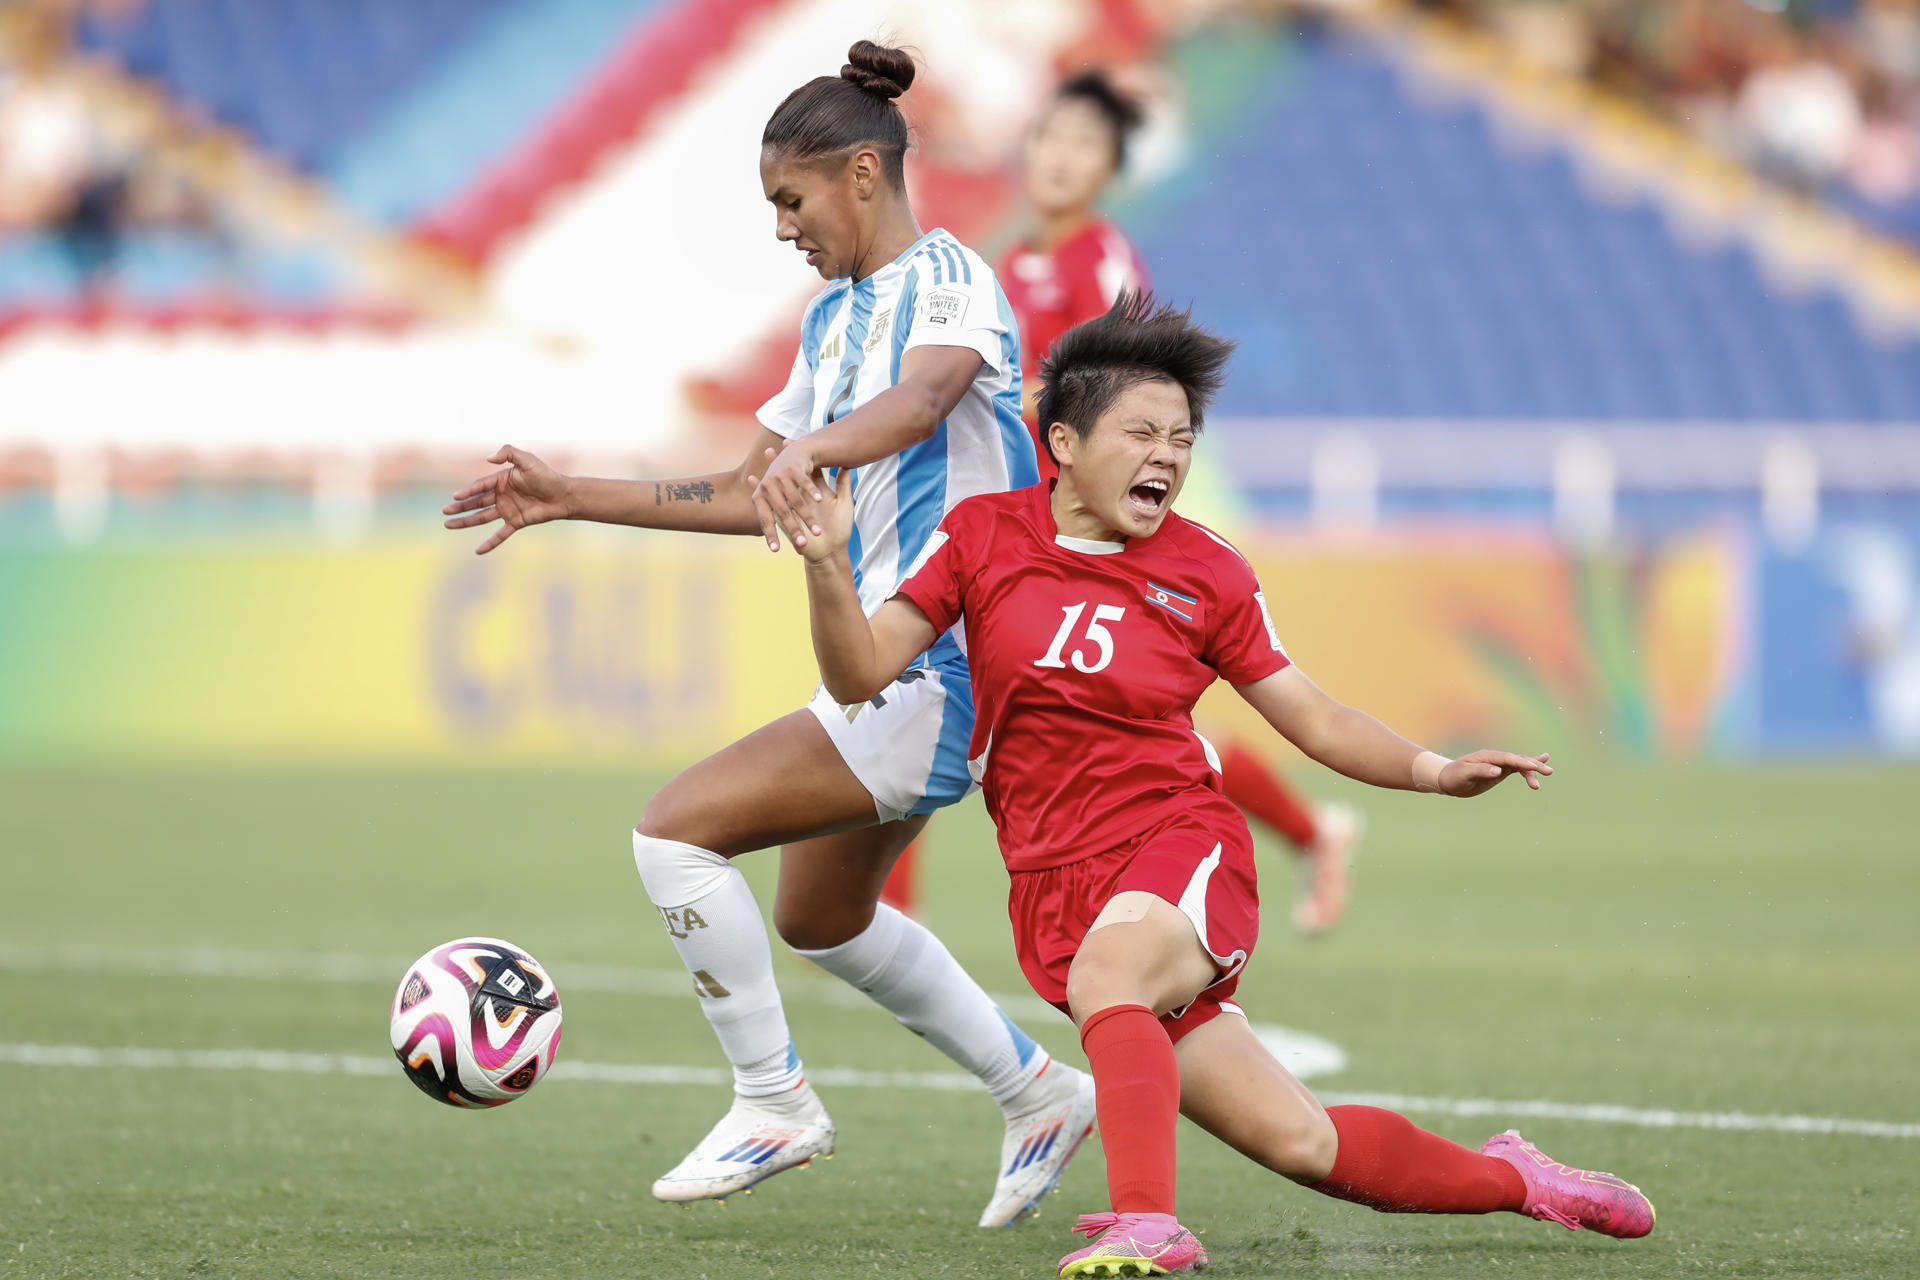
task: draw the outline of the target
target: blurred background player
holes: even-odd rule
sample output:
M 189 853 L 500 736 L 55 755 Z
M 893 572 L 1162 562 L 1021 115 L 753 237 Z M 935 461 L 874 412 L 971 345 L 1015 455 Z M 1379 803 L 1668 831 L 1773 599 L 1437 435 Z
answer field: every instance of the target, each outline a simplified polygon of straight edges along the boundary
M 1042 388 L 1038 378 L 1042 357 L 1069 328 L 1104 313 L 1123 289 L 1147 289 L 1149 273 L 1139 252 L 1119 226 L 1100 212 L 1099 205 L 1125 165 L 1129 140 L 1144 120 L 1139 102 L 1119 90 L 1105 73 L 1093 69 L 1065 81 L 1034 122 L 1025 141 L 1020 173 L 1032 223 L 1001 257 L 997 270 L 1020 323 L 1023 369 L 1030 371 L 1023 395 L 1023 416 L 1033 428 L 1043 477 L 1058 474 L 1041 443 L 1035 415 Z
M 1023 369 L 1030 371 L 1023 395 L 1023 416 L 1033 431 L 1043 480 L 1058 474 L 1043 445 L 1036 410 L 1042 388 L 1038 375 L 1044 355 L 1070 327 L 1104 314 L 1123 290 L 1150 287 L 1146 264 L 1126 233 L 1098 207 L 1125 165 L 1129 140 L 1142 123 L 1142 107 L 1100 70 L 1089 70 L 1064 82 L 1034 123 L 1025 143 L 1022 172 L 1032 223 L 1002 257 L 997 270 L 1019 323 Z M 1297 793 L 1261 752 L 1230 731 L 1218 734 L 1227 794 L 1241 809 L 1286 840 L 1294 853 L 1299 887 L 1294 910 L 1295 925 L 1308 937 L 1331 930 L 1345 912 L 1351 890 L 1351 861 L 1364 828 L 1362 814 L 1350 804 L 1315 804 Z M 1205 517 L 1218 524 L 1220 512 Z
M 775 921 L 784 939 L 805 957 L 856 987 L 973 1074 L 1002 1106 L 1007 1127 L 996 1186 L 980 1225 L 1008 1226 L 1031 1211 L 1093 1127 L 1091 1080 L 1051 1057 L 1005 1016 L 927 929 L 877 899 L 894 860 L 935 811 L 973 792 L 965 750 L 973 714 L 964 653 L 947 637 L 910 673 L 862 703 L 841 707 L 825 695 L 682 772 L 653 796 L 633 834 L 634 861 L 735 1073 L 735 1101 L 725 1117 L 652 1191 L 661 1200 L 721 1199 L 834 1149 L 835 1126 L 807 1079 L 789 1030 L 758 905 L 733 856 L 782 846 Z M 477 550 L 488 552 L 522 526 L 561 518 L 764 537 L 775 552 L 781 532 L 803 549 L 813 531 L 815 470 L 833 467 L 856 490 L 861 588 L 875 607 L 891 594 L 954 501 L 973 493 L 1029 486 L 1036 480 L 1031 444 L 1018 419 L 1019 354 L 991 268 L 942 229 L 922 233 L 905 194 L 906 121 L 893 101 L 913 83 L 916 67 L 904 52 L 859 40 L 837 76 L 819 76 L 788 96 L 765 126 L 759 170 L 777 230 L 828 283 L 808 309 L 788 385 L 760 411 L 761 432 L 737 470 L 667 482 L 562 477 L 532 455 L 506 446 L 492 460 L 508 466 L 460 490 L 446 509 L 453 529 L 503 522 Z

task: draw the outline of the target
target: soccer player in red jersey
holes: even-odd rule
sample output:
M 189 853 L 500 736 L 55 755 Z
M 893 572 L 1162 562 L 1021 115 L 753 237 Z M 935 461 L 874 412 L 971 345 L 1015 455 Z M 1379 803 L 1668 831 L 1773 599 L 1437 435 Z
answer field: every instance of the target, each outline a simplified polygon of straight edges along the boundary
M 1037 426 L 1036 408 L 1043 383 L 1032 375 L 1058 338 L 1073 326 L 1104 314 L 1123 290 L 1147 290 L 1149 277 L 1142 256 L 1120 227 L 1098 213 L 1098 204 L 1125 164 L 1128 141 L 1141 122 L 1141 107 L 1096 70 L 1064 82 L 1029 134 L 1024 159 L 1025 192 L 1035 217 L 1035 226 L 1002 257 L 996 272 L 1019 324 L 1022 366 L 1031 376 L 1024 393 L 1024 418 L 1034 432 L 1042 480 L 1058 474 Z M 1225 794 L 1245 812 L 1286 839 L 1296 853 L 1302 886 L 1293 915 L 1297 926 L 1310 937 L 1325 933 L 1343 916 L 1350 892 L 1352 857 L 1363 829 L 1363 817 L 1349 805 L 1316 805 L 1298 795 L 1256 749 L 1234 737 L 1222 737 Z
M 967 647 L 977 709 L 969 767 L 982 786 L 1011 878 L 1010 905 L 1019 960 L 1034 989 L 1075 1019 L 1095 1077 L 1112 1212 L 1084 1216 L 1075 1229 L 1096 1239 L 1060 1261 L 1061 1276 L 1155 1274 L 1205 1265 L 1205 1250 L 1175 1216 L 1175 1125 L 1180 1112 L 1260 1164 L 1326 1195 L 1401 1214 L 1516 1212 L 1628 1238 L 1647 1234 L 1655 1217 L 1646 1196 L 1615 1176 L 1560 1166 L 1510 1130 L 1469 1151 L 1380 1107 L 1322 1106 L 1260 1043 L 1230 1000 L 1259 930 L 1255 868 L 1245 821 L 1222 794 L 1217 760 L 1190 720 L 1195 699 L 1217 678 L 1225 679 L 1278 730 L 1317 761 L 1369 785 L 1474 797 L 1516 773 L 1537 790 L 1548 758 L 1485 750 L 1450 760 L 1408 741 L 1371 716 L 1332 700 L 1288 660 L 1252 567 L 1208 529 L 1172 514 L 1202 421 L 1232 347 L 1177 311 L 1128 294 L 1106 316 L 1070 331 L 1048 357 L 1042 415 L 1060 476 L 1052 485 L 972 497 L 954 506 L 895 595 L 870 618 L 863 613 L 845 552 L 853 508 L 842 486 L 805 555 L 813 641 L 827 691 L 849 705 L 874 696 L 949 628 Z

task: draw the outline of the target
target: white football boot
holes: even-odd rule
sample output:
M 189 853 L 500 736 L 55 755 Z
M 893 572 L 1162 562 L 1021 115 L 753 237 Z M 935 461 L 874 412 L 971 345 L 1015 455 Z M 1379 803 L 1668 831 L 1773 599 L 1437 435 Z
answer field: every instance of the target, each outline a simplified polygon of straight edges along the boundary
M 1054 1060 L 1046 1071 L 1010 1102 L 995 1193 L 978 1221 L 981 1227 L 1011 1226 L 1037 1214 L 1041 1200 L 1056 1188 L 1069 1161 L 1094 1130 L 1096 1117 L 1094 1080 L 1091 1075 Z
M 761 1181 L 791 1168 L 808 1166 L 815 1157 L 831 1158 L 835 1142 L 835 1125 L 810 1086 L 804 1084 L 797 1090 L 772 1097 L 736 1097 L 731 1109 L 680 1163 L 653 1184 L 652 1195 L 663 1202 L 684 1203 L 705 1199 L 724 1201 L 734 1193 L 748 1193 Z

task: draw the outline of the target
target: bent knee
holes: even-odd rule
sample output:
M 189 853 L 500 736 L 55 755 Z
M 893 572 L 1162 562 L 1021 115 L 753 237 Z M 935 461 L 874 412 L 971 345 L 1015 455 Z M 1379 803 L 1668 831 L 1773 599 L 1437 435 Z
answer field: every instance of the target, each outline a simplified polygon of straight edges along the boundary
M 685 823 L 687 808 L 676 794 L 673 785 L 669 783 L 650 797 L 635 828 L 636 834 L 654 838 L 680 840 L 689 843 L 681 833 Z
M 635 827 L 632 843 L 634 864 L 651 901 L 660 908 L 675 908 L 699 901 L 724 886 L 729 878 L 739 874 L 725 857 L 674 839 L 650 834 L 641 827 Z
M 1067 1002 L 1077 1024 L 1105 1009 L 1125 1005 L 1142 1005 L 1151 1008 L 1154 1001 L 1142 976 L 1109 958 L 1093 955 L 1084 950 L 1077 955 L 1070 968 L 1066 985 Z
M 789 947 L 800 952 L 829 950 L 851 941 L 872 925 L 873 914 L 870 904 L 863 911 L 853 903 L 815 904 L 792 902 L 776 896 L 773 919 L 776 932 Z
M 678 785 L 679 780 L 675 778 L 649 798 L 635 829 L 639 835 L 683 843 L 731 857 L 737 850 L 726 848 L 727 834 L 713 806 L 702 801 L 693 788 Z
M 1275 1133 L 1270 1140 L 1268 1167 L 1298 1182 L 1309 1185 L 1324 1180 L 1333 1170 L 1338 1152 L 1338 1134 L 1332 1122 L 1323 1112 L 1315 1111 L 1312 1115 Z

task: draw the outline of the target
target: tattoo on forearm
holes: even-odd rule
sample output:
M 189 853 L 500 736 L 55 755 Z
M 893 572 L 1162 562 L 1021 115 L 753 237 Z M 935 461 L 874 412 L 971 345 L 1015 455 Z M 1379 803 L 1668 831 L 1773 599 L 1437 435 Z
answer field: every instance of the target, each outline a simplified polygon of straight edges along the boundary
M 706 480 L 686 483 L 670 483 L 665 485 L 667 501 L 696 501 L 704 504 L 712 501 L 715 495 L 715 486 Z M 656 483 L 656 506 L 659 502 L 661 486 Z

